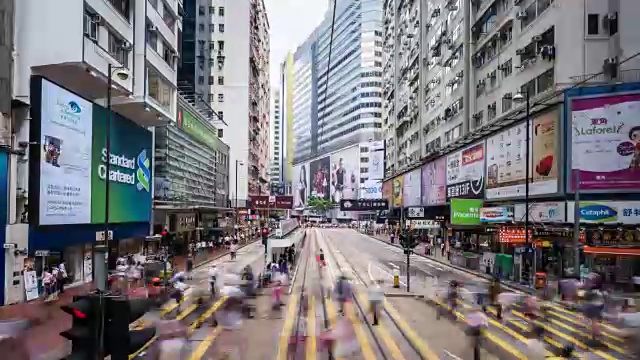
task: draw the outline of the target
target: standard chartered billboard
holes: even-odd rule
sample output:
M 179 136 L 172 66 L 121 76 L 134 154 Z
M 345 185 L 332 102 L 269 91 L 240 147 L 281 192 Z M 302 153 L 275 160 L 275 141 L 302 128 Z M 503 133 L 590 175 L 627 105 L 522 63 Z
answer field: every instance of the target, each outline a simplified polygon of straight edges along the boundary
M 110 186 L 109 221 L 113 223 L 136 222 L 149 222 L 151 213 L 151 162 L 152 140 L 151 133 L 123 117 L 114 113 L 111 120 L 111 155 L 107 155 L 106 138 L 107 110 L 84 99 L 40 77 L 32 77 L 32 114 L 31 141 L 38 144 L 40 151 L 32 158 L 30 187 L 41 191 L 30 191 L 31 217 L 40 225 L 92 224 L 105 222 L 105 183 L 108 160 Z

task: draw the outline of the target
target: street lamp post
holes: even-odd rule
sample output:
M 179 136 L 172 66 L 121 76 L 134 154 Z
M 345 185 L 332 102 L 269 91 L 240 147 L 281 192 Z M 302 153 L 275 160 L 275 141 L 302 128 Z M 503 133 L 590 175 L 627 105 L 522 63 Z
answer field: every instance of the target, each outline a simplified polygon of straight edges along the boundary
M 529 245 L 530 241 L 529 226 L 530 215 L 529 206 L 529 191 L 530 181 L 529 177 L 530 157 L 530 93 L 528 89 L 523 93 L 519 93 L 513 96 L 513 102 L 525 102 L 525 119 L 526 123 L 525 138 L 525 144 L 526 148 L 525 153 L 525 222 L 524 226 L 525 234 L 525 244 Z M 535 253 L 532 265 L 532 279 L 535 275 Z
M 235 205 L 234 203 L 235 211 L 235 224 L 234 229 L 235 227 L 235 231 L 236 235 L 238 231 L 238 217 L 239 219 L 238 212 L 238 172 L 239 166 L 240 166 L 244 165 L 242 161 L 240 160 L 236 160 L 235 163 Z

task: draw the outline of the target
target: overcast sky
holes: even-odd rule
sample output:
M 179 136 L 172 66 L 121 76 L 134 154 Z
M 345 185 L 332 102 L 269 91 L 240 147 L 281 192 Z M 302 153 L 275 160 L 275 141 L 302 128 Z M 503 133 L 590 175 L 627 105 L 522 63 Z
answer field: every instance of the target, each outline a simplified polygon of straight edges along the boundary
M 328 0 L 264 0 L 270 24 L 270 75 L 272 88 L 277 87 L 280 70 L 280 65 L 285 58 L 287 52 L 295 50 L 297 46 L 301 44 L 322 20 L 327 9 L 328 5 Z

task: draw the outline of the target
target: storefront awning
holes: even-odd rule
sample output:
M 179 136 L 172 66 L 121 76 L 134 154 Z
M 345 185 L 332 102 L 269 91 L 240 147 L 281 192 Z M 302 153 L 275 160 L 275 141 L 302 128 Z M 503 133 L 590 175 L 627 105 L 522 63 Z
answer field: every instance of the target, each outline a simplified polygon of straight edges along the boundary
M 585 254 L 604 255 L 630 256 L 640 256 L 640 248 L 630 248 L 608 247 L 599 247 L 585 246 L 583 249 Z

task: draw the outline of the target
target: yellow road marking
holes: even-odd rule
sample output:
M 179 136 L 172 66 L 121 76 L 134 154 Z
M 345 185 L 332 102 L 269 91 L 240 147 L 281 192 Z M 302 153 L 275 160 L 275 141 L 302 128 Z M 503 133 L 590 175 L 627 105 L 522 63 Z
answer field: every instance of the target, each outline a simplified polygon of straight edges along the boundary
M 586 328 L 587 324 L 580 321 L 569 316 L 566 316 L 554 311 L 550 310 L 547 312 L 565 321 L 573 323 L 575 325 Z M 617 336 L 610 334 L 607 332 L 603 332 L 603 335 L 613 340 L 621 342 L 625 342 L 623 341 L 625 340 Z
M 198 308 L 198 305 L 196 304 L 192 304 L 184 310 L 179 314 L 178 315 L 175 320 L 181 320 L 185 318 Z
M 295 318 L 295 314 L 297 307 L 298 299 L 298 295 L 292 294 L 289 298 L 289 304 L 286 315 L 282 331 L 279 342 L 277 360 L 287 360 L 289 339 L 292 334 Z
M 327 311 L 327 315 L 329 319 L 329 323 L 332 330 L 335 329 L 337 316 L 337 311 L 335 306 L 333 302 L 329 299 L 325 299 L 325 306 Z M 336 358 L 336 360 L 344 360 L 344 358 Z
M 354 309 L 355 303 L 347 303 L 345 307 L 345 312 L 352 324 L 353 325 L 357 340 L 360 344 L 362 355 L 365 360 L 376 360 L 376 356 L 372 349 L 366 334 L 361 323 L 355 314 Z
M 487 338 L 513 355 L 517 358 L 522 360 L 526 360 L 528 358 L 518 350 L 500 338 L 489 331 L 486 331 L 485 334 L 486 338 Z M 489 319 L 489 323 L 499 328 L 509 335 L 513 337 L 522 342 L 524 342 L 528 339 L 500 323 L 490 318 Z M 434 302 L 448 310 L 452 310 L 449 306 L 443 303 L 436 299 Z M 456 311 L 455 314 L 463 321 L 465 321 L 465 317 L 461 313 Z M 552 354 L 551 352 L 547 351 L 547 355 Z
M 571 311 L 561 306 L 553 304 L 552 306 L 554 310 L 560 311 L 561 312 L 575 317 L 581 320 L 586 322 L 588 321 L 585 317 L 578 313 L 574 312 Z M 616 331 L 619 330 L 610 325 L 605 323 L 601 323 L 601 326 L 611 331 Z M 625 341 L 619 338 L 617 338 L 621 341 Z
M 422 357 L 422 358 L 430 360 L 438 360 L 439 356 L 430 349 L 420 338 L 415 332 L 400 316 L 396 309 L 385 299 L 384 301 L 384 305 L 390 316 L 407 338 L 410 342 L 418 351 Z
M 386 328 L 383 324 L 381 318 L 378 318 L 379 323 L 376 327 L 372 325 L 379 337 L 382 338 L 391 356 L 395 360 L 404 360 L 405 358 L 399 348 Z M 357 293 L 358 298 L 363 307 L 368 303 L 368 299 L 366 295 L 359 293 Z M 382 310 L 379 317 L 382 317 Z
M 222 297 L 214 304 L 189 327 L 189 332 L 193 332 L 197 326 L 198 322 L 203 322 L 206 318 L 210 316 L 226 301 L 227 297 Z M 155 336 L 152 338 L 138 350 L 129 356 L 130 360 L 134 359 L 141 353 L 147 349 L 152 343 L 158 339 L 158 336 Z
M 310 360 L 315 360 L 317 355 L 316 334 L 316 322 L 315 301 L 315 297 L 311 295 L 308 299 L 307 324 L 307 328 L 306 347 L 305 352 L 306 356 L 305 359 Z
M 216 327 L 198 346 L 187 359 L 192 360 L 200 360 L 204 356 L 206 352 L 212 344 L 222 331 L 220 327 Z

